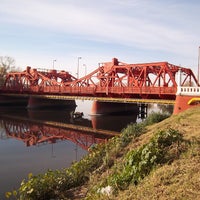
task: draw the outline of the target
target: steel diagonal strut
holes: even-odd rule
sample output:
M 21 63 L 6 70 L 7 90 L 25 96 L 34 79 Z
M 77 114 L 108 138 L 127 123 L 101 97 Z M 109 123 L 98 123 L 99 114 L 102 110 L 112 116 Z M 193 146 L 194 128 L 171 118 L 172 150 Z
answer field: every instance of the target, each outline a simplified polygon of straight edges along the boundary
M 82 97 L 120 99 L 152 99 L 175 100 L 177 88 L 177 82 L 176 78 L 178 71 L 181 71 L 183 77 L 182 79 L 181 86 L 185 85 L 190 86 L 196 85 L 199 86 L 198 82 L 191 69 L 178 66 L 165 62 L 142 63 L 134 64 L 127 64 L 119 61 L 115 58 L 113 58 L 112 62 L 101 63 L 94 71 L 85 76 L 78 79 L 76 78 L 68 72 L 64 71 L 50 70 L 32 69 L 31 67 L 27 67 L 23 72 L 12 72 L 7 74 L 3 87 L 1 89 L 1 93 L 30 95 L 55 96 Z

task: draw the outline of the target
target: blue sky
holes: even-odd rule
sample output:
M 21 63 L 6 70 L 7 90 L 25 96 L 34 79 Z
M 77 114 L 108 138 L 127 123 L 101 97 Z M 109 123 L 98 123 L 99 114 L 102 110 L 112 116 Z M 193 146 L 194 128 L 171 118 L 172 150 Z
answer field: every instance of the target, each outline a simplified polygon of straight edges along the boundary
M 192 68 L 194 72 L 197 71 L 198 57 L 198 49 L 200 45 L 200 1 L 196 0 L 184 1 L 186 0 L 170 0 L 166 1 L 162 0 L 103 0 L 99 1 L 89 0 L 0 0 L 0 56 L 10 56 L 14 58 L 16 62 L 16 66 L 23 69 L 27 66 L 38 68 L 52 68 L 53 62 L 56 58 L 55 68 L 69 71 L 75 75 L 77 68 L 77 57 L 83 57 L 80 61 L 80 76 L 84 75 L 85 71 L 84 66 L 87 65 L 87 71 L 90 72 L 98 67 L 98 63 L 110 61 L 113 57 L 117 57 L 120 61 L 128 63 L 137 63 L 163 61 L 167 61 L 174 64 Z

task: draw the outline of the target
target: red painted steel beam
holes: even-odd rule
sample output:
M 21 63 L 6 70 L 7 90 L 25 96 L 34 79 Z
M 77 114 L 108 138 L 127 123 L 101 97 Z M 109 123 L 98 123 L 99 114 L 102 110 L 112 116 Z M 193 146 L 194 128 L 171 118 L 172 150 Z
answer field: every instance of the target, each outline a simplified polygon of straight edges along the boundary
M 2 89 L 3 92 L 12 92 L 36 94 L 47 94 L 51 95 L 58 94 L 84 96 L 120 97 L 145 98 L 155 98 L 174 99 L 177 89 L 176 76 L 179 70 L 181 70 L 183 78 L 182 79 L 181 85 L 186 85 L 190 86 L 199 84 L 191 69 L 178 66 L 165 62 L 142 63 L 134 64 L 127 64 L 119 61 L 115 58 L 110 62 L 102 63 L 98 68 L 91 73 L 79 79 L 76 78 L 67 72 L 63 71 L 49 70 L 44 71 L 28 68 L 23 72 L 13 73 L 8 74 L 3 88 Z

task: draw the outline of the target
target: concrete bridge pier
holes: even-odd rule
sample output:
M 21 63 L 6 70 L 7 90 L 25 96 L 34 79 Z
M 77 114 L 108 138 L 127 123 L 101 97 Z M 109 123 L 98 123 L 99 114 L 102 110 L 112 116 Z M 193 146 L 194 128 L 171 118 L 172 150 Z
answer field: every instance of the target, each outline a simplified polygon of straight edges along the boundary
M 129 103 L 125 103 L 107 102 L 93 101 L 91 112 L 91 115 L 99 115 L 116 114 L 125 113 L 138 112 L 138 106 L 137 104 Z
M 92 115 L 94 115 L 91 118 L 92 123 L 92 127 L 95 129 L 101 129 L 102 125 L 107 128 L 109 131 L 111 127 L 113 130 L 113 126 L 115 126 L 115 131 L 120 130 L 124 127 L 130 122 L 130 117 L 132 121 L 132 122 L 136 122 L 137 116 L 138 116 L 139 108 L 137 104 L 127 103 L 106 102 L 105 102 L 94 101 L 92 105 L 91 114 Z M 119 118 L 116 116 L 121 114 L 122 115 L 121 118 Z M 98 117 L 98 115 L 106 115 L 102 118 L 103 117 Z M 112 115 L 112 118 L 109 117 L 109 115 Z
M 56 99 L 40 98 L 34 97 L 30 97 L 28 101 L 27 109 L 28 107 L 28 109 L 32 109 L 49 108 L 72 108 L 76 107 L 76 105 L 75 100 L 66 100 Z

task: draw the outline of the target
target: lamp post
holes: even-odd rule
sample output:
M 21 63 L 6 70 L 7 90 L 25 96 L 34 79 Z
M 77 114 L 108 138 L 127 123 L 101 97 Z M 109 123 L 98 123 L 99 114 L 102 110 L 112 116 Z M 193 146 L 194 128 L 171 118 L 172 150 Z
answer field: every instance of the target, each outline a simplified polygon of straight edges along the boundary
M 82 57 L 78 57 L 77 70 L 77 79 L 79 79 L 79 62 L 81 58 L 82 60 Z
M 56 60 L 53 60 L 53 65 L 52 66 L 54 70 L 54 63 L 58 60 L 54 59 Z

